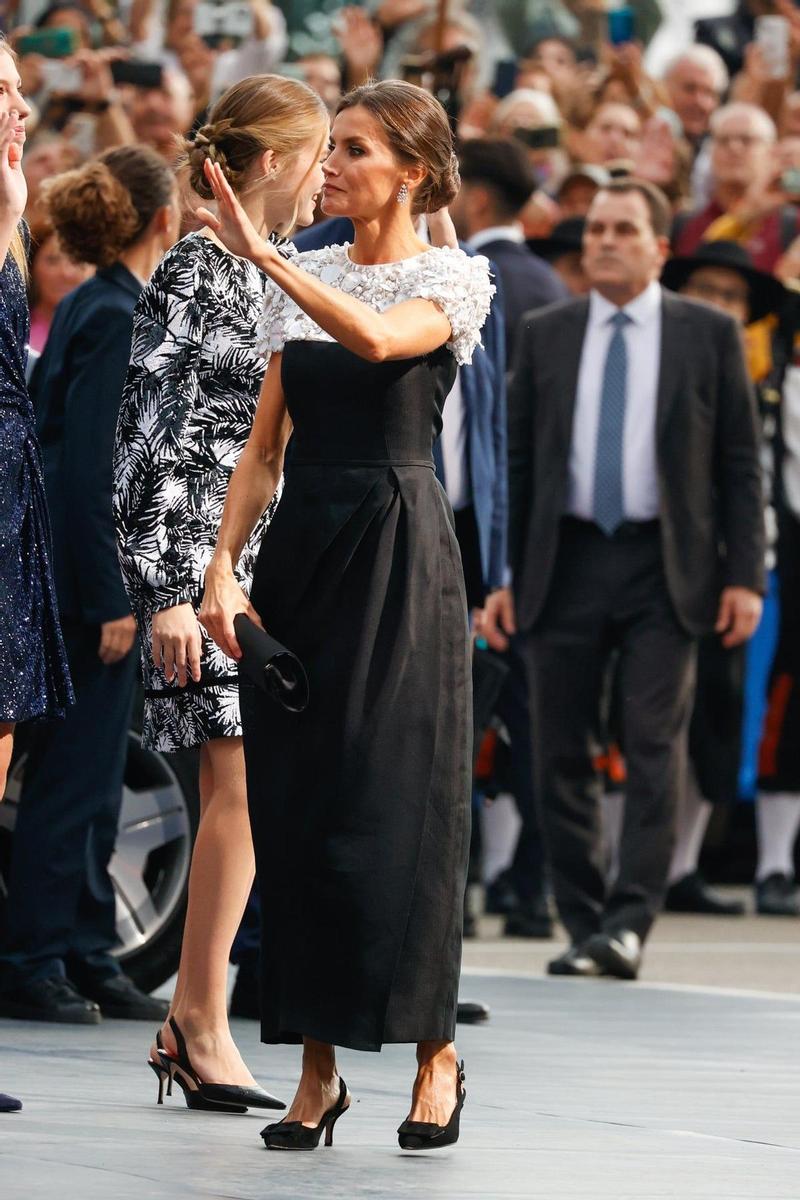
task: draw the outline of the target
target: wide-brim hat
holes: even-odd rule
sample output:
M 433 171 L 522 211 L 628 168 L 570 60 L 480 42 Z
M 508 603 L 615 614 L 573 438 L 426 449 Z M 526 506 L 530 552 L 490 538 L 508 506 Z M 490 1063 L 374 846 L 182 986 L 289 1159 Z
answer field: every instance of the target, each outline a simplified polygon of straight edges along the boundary
M 693 272 L 703 267 L 719 267 L 736 272 L 746 280 L 749 290 L 749 324 L 780 310 L 787 292 L 780 281 L 770 274 L 756 268 L 748 251 L 737 242 L 722 240 L 701 243 L 693 255 L 676 256 L 667 261 L 663 269 L 661 279 L 664 286 L 677 292 L 683 287 Z
M 569 252 L 581 252 L 585 222 L 585 217 L 569 217 L 557 224 L 553 229 L 549 237 L 543 238 L 532 238 L 527 240 L 527 246 L 539 256 L 549 261 Z

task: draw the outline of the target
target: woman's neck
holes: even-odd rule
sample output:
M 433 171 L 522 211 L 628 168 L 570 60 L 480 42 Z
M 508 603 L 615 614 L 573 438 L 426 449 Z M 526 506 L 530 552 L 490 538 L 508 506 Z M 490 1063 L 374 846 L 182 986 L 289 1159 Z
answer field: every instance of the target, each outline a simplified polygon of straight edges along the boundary
M 148 281 L 163 256 L 164 251 L 163 246 L 160 239 L 148 239 L 133 244 L 119 256 L 119 261 L 135 276 L 144 283 Z
M 398 205 L 396 213 L 392 212 L 374 219 L 361 221 L 354 219 L 355 238 L 350 253 L 352 261 L 364 265 L 374 265 L 393 262 L 408 258 L 425 251 L 429 246 L 416 233 L 407 210 Z

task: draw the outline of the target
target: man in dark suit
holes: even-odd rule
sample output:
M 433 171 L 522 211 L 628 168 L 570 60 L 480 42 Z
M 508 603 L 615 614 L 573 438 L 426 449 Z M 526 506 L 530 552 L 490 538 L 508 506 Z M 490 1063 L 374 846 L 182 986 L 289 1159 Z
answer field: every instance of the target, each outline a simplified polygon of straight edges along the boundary
M 750 638 L 760 617 L 763 576 L 763 518 L 755 407 L 736 324 L 727 315 L 661 290 L 657 281 L 668 250 L 669 206 L 656 188 L 635 180 L 617 180 L 598 193 L 587 219 L 583 258 L 593 291 L 584 297 L 528 316 L 521 327 L 509 395 L 510 560 L 514 587 L 490 595 L 481 625 L 490 643 L 502 648 L 509 633 L 519 630 L 531 688 L 535 754 L 558 908 L 573 944 L 549 966 L 553 974 L 606 974 L 635 979 L 640 965 L 642 945 L 663 902 L 673 840 L 673 824 L 693 690 L 695 638 L 715 628 L 729 647 Z M 593 760 L 609 661 L 618 652 L 622 731 L 627 767 L 626 815 L 618 879 L 606 897 L 598 824 L 599 795 Z
M 512 139 L 488 138 L 465 141 L 461 148 L 459 158 L 462 187 L 449 209 L 458 233 L 471 249 L 484 255 L 496 265 L 502 286 L 505 315 L 507 359 L 511 361 L 514 349 L 514 339 L 521 317 L 528 311 L 565 298 L 568 294 L 567 289 L 550 266 L 527 248 L 519 216 L 536 188 L 536 179 L 523 147 Z
M 0 962 L 0 1016 L 94 1025 L 104 1016 L 163 1021 L 168 1005 L 139 991 L 110 952 L 116 943 L 116 900 L 107 868 L 115 846 L 122 793 L 129 723 L 137 671 L 136 628 L 119 569 L 111 503 L 112 455 L 119 405 L 130 352 L 133 311 L 142 286 L 128 268 L 119 261 L 99 272 L 60 303 L 32 383 L 53 534 L 53 565 L 63 631 L 77 700 L 64 717 L 35 729 L 27 761 L 15 835 Z

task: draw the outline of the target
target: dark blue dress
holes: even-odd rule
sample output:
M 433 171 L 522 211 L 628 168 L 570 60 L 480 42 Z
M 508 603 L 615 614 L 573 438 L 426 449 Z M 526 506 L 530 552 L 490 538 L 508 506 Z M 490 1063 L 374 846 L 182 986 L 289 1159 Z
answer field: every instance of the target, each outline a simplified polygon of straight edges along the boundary
M 34 430 L 34 416 L 25 381 L 29 315 L 24 283 L 10 252 L 0 273 L 0 723 L 18 722 L 38 717 L 60 715 L 73 698 L 50 565 L 50 529 L 44 493 L 40 456 Z

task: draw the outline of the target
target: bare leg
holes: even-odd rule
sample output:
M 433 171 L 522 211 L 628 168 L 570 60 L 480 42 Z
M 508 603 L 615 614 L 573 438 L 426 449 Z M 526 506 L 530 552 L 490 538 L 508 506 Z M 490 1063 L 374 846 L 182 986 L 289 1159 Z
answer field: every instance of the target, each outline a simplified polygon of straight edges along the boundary
M 14 723 L 0 723 L 0 803 L 2 801 L 5 791 L 13 746 Z
M 14 724 L 6 723 L 0 723 L 0 803 L 4 796 L 13 745 Z M 21 1106 L 15 1098 L 5 1095 L 0 1095 L 0 1111 L 14 1111 Z
M 418 1069 L 412 1093 L 412 1104 L 409 1120 L 446 1126 L 456 1106 L 456 1081 L 457 1057 L 454 1042 L 426 1041 L 417 1044 Z
M 299 1121 L 312 1128 L 318 1125 L 325 1111 L 332 1107 L 339 1098 L 339 1080 L 335 1057 L 335 1047 L 304 1037 L 302 1073 L 295 1096 L 284 1118 L 286 1122 Z
M 201 816 L 191 864 L 188 905 L 177 984 L 170 1011 L 187 1039 L 192 1064 L 202 1080 L 251 1087 L 255 1082 L 232 1039 L 227 1018 L 227 982 L 229 955 L 254 879 L 254 858 L 247 806 L 242 738 L 215 739 L 200 749 L 200 786 Z M 161 1032 L 166 1050 L 175 1052 L 176 1044 L 171 1030 L 166 1022 Z

